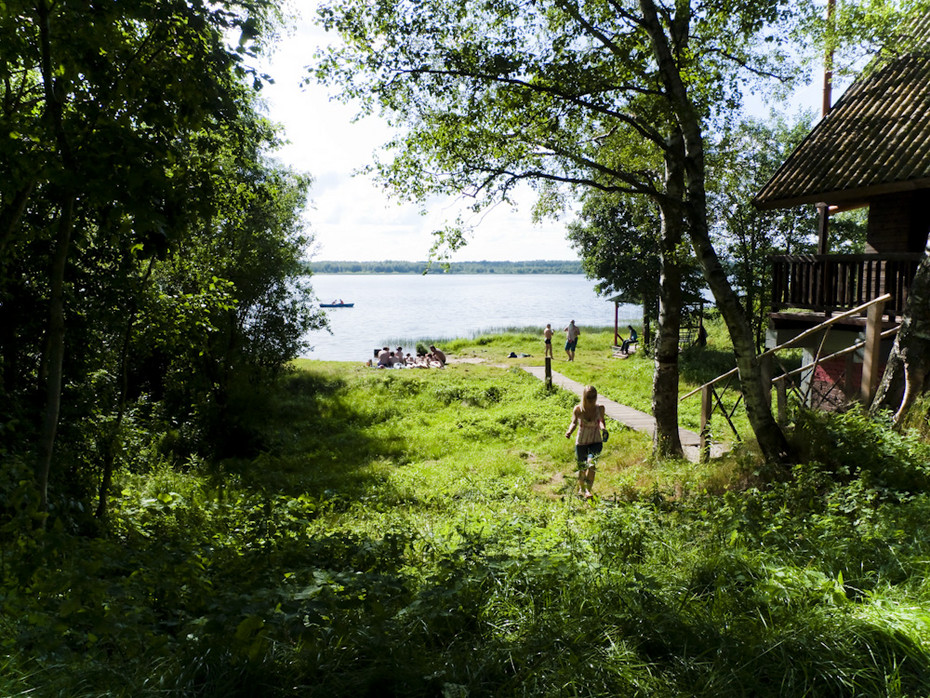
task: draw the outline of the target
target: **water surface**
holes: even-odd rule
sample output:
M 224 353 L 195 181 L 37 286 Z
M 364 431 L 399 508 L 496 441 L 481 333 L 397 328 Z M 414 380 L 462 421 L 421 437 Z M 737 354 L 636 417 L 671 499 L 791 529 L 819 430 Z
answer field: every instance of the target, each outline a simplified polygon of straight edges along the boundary
M 333 333 L 313 332 L 309 339 L 314 348 L 304 356 L 312 359 L 362 361 L 371 357 L 375 347 L 401 345 L 412 354 L 417 341 L 467 337 L 504 328 L 538 327 L 540 334 L 548 322 L 557 331 L 556 341 L 563 337 L 561 330 L 573 319 L 582 327 L 614 327 L 614 304 L 594 292 L 594 283 L 582 275 L 564 274 L 491 274 L 367 275 L 317 274 L 310 279 L 320 301 L 326 303 L 339 299 L 356 304 L 353 308 L 326 309 Z M 641 313 L 638 305 L 620 305 L 620 327 L 639 322 Z

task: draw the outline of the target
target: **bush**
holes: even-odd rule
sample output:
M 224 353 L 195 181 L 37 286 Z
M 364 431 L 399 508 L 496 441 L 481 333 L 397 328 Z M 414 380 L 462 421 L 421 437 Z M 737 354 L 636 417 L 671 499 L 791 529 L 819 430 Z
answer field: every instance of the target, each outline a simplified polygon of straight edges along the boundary
M 913 431 L 898 432 L 891 426 L 889 414 L 873 419 L 862 409 L 856 408 L 844 413 L 832 413 L 801 409 L 797 418 L 793 441 L 802 460 L 822 463 L 831 473 L 837 482 L 848 483 L 854 478 L 861 478 L 865 486 L 887 491 L 889 497 L 894 492 L 921 492 L 930 490 L 930 447 Z

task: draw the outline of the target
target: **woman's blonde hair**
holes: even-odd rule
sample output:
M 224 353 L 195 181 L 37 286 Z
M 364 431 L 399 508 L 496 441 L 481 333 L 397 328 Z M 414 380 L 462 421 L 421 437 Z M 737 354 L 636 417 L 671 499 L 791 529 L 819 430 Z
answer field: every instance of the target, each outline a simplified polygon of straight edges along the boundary
M 584 387 L 582 394 L 583 401 L 588 402 L 586 401 L 596 402 L 598 394 L 596 389 L 593 385 L 588 385 Z

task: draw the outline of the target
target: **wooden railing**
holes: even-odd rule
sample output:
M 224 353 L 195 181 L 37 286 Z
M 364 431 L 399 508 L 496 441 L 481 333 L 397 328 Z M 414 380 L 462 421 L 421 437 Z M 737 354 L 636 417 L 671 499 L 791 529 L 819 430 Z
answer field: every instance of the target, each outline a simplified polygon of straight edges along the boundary
M 784 424 L 788 385 L 794 375 L 804 370 L 815 371 L 818 364 L 855 350 L 864 349 L 863 368 L 860 389 L 860 398 L 865 405 L 869 404 L 878 381 L 879 353 L 881 340 L 897 333 L 898 326 L 882 331 L 882 319 L 891 296 L 885 293 L 862 304 L 835 315 L 813 327 L 807 329 L 787 341 L 760 354 L 757 358 L 762 364 L 764 373 L 770 377 L 765 380 L 776 387 L 779 422 Z M 711 417 L 715 410 L 719 410 L 726 420 L 737 441 L 742 440 L 731 418 L 742 400 L 741 393 L 732 408 L 728 409 L 723 402 L 723 395 L 738 376 L 738 368 L 734 368 L 679 398 L 680 402 L 698 393 L 702 395 L 700 423 L 700 461 L 706 463 L 710 454 L 710 427 Z M 828 356 L 823 356 L 821 352 L 831 328 L 847 318 L 863 314 L 867 315 L 865 340 Z M 819 335 L 821 348 L 817 350 L 814 361 L 799 369 L 789 371 L 782 365 L 782 374 L 772 377 L 773 362 L 778 361 L 777 352 L 797 346 L 802 341 Z M 717 392 L 717 385 L 722 383 L 722 392 Z M 802 402 L 808 395 L 801 395 Z M 793 385 L 797 393 L 799 386 Z
M 772 310 L 776 311 L 783 307 L 804 308 L 829 314 L 861 305 L 885 293 L 890 294 L 891 298 L 884 310 L 892 318 L 902 315 L 910 286 L 921 258 L 921 253 L 888 254 L 789 255 L 772 257 L 773 277 Z

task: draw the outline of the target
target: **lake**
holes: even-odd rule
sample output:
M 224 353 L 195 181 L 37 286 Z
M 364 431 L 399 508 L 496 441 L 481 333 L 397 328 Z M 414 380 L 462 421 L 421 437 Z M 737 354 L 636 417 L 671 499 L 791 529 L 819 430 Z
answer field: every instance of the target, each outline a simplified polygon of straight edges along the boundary
M 561 329 L 573 319 L 582 327 L 614 327 L 614 304 L 594 292 L 594 282 L 575 274 L 440 274 L 418 275 L 394 274 L 377 275 L 314 274 L 310 279 L 319 302 L 328 303 L 337 299 L 356 304 L 351 308 L 326 309 L 332 332 L 317 331 L 310 334 L 311 349 L 304 358 L 327 360 L 364 361 L 372 357 L 374 347 L 403 346 L 405 350 L 415 354 L 416 341 L 433 340 L 441 345 L 441 340 L 465 337 L 512 328 L 538 327 L 540 334 L 548 322 L 556 332 L 556 349 L 564 339 Z M 641 322 L 641 306 L 622 304 L 619 310 L 621 328 Z

